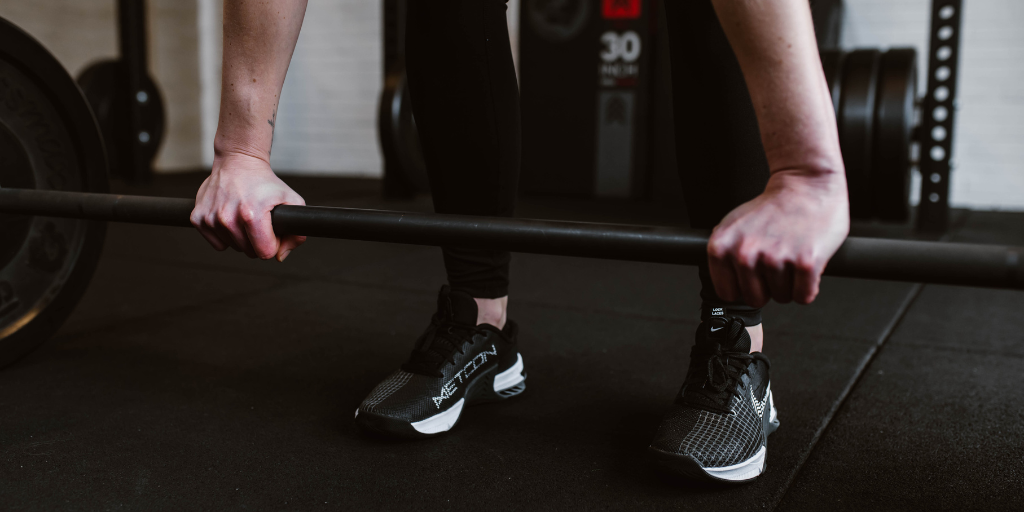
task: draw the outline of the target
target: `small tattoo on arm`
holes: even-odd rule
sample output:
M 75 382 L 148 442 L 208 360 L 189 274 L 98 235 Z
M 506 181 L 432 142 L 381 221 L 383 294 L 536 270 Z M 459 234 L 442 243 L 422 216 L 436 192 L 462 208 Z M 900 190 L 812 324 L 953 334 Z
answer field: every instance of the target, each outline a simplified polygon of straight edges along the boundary
M 268 124 L 271 126 L 272 132 L 271 151 L 268 151 L 269 154 L 272 150 L 273 142 L 275 134 L 276 124 L 276 106 L 273 113 L 272 118 L 267 120 Z

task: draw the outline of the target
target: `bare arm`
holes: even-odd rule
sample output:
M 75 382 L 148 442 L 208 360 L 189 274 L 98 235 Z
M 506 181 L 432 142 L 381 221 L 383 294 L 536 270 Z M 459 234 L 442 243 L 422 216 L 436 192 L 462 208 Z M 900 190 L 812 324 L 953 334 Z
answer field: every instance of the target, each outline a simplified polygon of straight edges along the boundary
M 808 0 L 712 0 L 716 12 L 741 66 L 758 119 L 761 135 L 772 175 L 764 194 L 732 211 L 715 230 L 709 244 L 709 261 L 717 292 L 724 300 L 742 300 L 759 307 L 772 297 L 781 302 L 792 300 L 808 304 L 817 296 L 821 272 L 848 233 L 849 221 L 846 181 L 832 104 L 820 63 Z
M 269 161 L 279 97 L 302 24 L 307 0 L 226 0 L 224 4 L 224 29 L 222 87 L 219 125 L 215 140 L 215 151 L 219 153 L 241 153 Z
M 269 167 L 278 103 L 288 67 L 300 31 L 307 0 L 226 0 L 224 4 L 224 34 L 221 103 L 218 129 L 214 141 L 215 156 L 211 175 L 199 190 L 191 222 L 218 251 L 231 247 L 252 257 L 284 259 L 296 247 L 304 241 L 304 237 L 275 237 L 270 220 L 270 211 L 278 204 L 304 204 L 302 198 L 281 181 Z
M 807 0 L 714 0 L 714 6 L 743 71 L 759 122 L 763 143 L 772 172 L 784 170 L 799 170 L 815 174 L 843 174 L 843 167 L 831 98 L 821 67 L 809 6 Z

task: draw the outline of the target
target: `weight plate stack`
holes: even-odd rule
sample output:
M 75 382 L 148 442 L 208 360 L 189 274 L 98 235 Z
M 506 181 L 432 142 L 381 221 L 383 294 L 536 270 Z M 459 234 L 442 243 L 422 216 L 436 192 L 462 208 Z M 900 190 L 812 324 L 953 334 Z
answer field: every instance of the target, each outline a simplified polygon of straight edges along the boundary
M 97 123 L 81 91 L 59 62 L 38 42 L 13 24 L 0 17 L 0 180 L 0 187 L 20 187 L 44 190 L 108 192 L 107 161 Z M 105 235 L 105 223 L 70 219 L 16 215 L 0 215 L 0 353 L 0 367 L 9 365 L 35 348 L 56 331 L 71 312 L 88 285 L 100 255 Z
M 904 222 L 909 219 L 910 181 L 910 149 L 915 120 L 916 78 L 916 51 L 911 48 L 889 50 L 881 57 L 874 124 L 874 147 L 871 180 L 874 216 L 882 221 Z
M 831 94 L 833 106 L 837 116 L 839 110 L 841 94 L 842 94 L 843 64 L 846 53 L 840 50 L 827 50 L 819 52 L 825 77 Z
M 86 97 L 96 117 L 106 144 L 111 175 L 132 180 L 135 172 L 132 152 L 137 140 L 141 143 L 143 161 L 151 163 L 155 158 L 164 134 L 165 114 L 162 96 L 154 81 L 147 73 L 143 82 L 143 90 L 130 95 L 125 86 L 127 79 L 125 68 L 121 60 L 103 60 L 89 66 L 78 76 L 78 83 Z M 136 101 L 140 104 L 141 119 L 140 134 L 132 130 L 128 101 Z
M 840 141 L 845 164 L 849 193 L 851 217 L 855 219 L 869 219 L 873 217 L 872 199 L 873 193 L 871 180 L 873 157 L 874 125 L 880 58 L 881 54 L 877 49 L 851 51 L 846 57 L 843 65 L 842 90 L 839 107 L 838 124 Z

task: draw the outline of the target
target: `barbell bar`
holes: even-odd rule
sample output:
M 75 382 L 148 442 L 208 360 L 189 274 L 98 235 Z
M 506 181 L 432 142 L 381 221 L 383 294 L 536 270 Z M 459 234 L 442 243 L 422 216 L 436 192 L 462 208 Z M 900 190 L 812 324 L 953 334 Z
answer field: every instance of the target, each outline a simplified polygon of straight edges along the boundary
M 405 244 L 457 247 L 644 262 L 696 265 L 706 261 L 707 233 L 668 227 L 417 213 L 330 207 L 280 205 L 271 212 L 274 231 L 280 235 L 295 235 Z M 1024 289 L 1024 247 L 849 237 L 824 269 L 826 275 L 871 279 L 1013 289 Z M 17 214 L 187 227 L 195 201 L 188 199 L 55 191 L 0 188 L 0 213 Z

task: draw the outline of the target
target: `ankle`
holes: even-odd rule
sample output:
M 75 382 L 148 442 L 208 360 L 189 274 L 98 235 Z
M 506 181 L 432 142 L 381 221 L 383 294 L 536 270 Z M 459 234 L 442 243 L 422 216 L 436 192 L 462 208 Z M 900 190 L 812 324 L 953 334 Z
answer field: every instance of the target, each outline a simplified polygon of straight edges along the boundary
M 746 328 L 751 339 L 751 353 L 763 351 L 763 331 L 762 324 L 758 324 L 758 325 Z
M 477 325 L 486 324 L 492 325 L 500 329 L 504 328 L 507 317 L 507 307 L 508 297 L 504 296 L 496 299 L 486 299 L 474 298 L 477 305 L 478 312 L 477 317 Z

